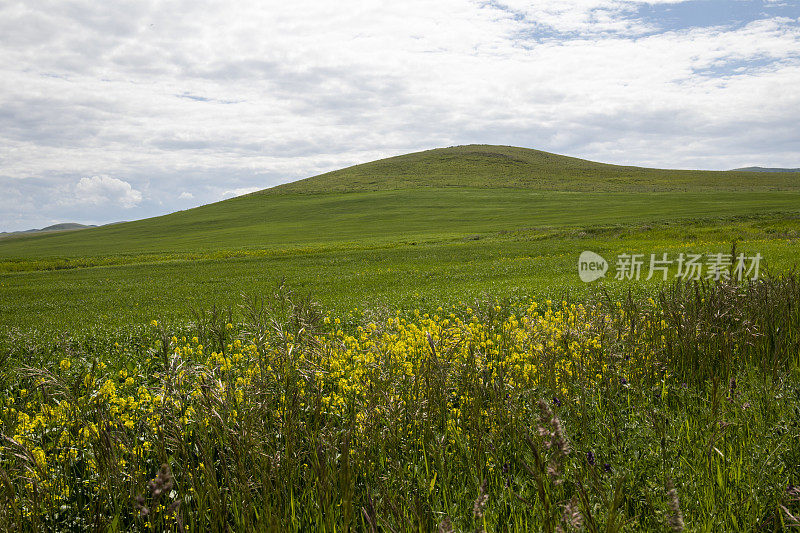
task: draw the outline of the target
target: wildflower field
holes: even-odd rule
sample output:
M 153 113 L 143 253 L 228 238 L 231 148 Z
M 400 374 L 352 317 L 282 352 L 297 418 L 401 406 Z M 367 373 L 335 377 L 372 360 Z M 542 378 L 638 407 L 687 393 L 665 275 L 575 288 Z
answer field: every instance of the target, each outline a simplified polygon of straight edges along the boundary
M 162 217 L 77 231 L 0 237 L 0 531 L 517 531 L 788 531 L 800 527 L 800 282 L 798 270 L 800 174 L 680 171 L 618 167 L 512 147 L 468 146 L 422 152 L 362 165 Z M 674 267 L 653 278 L 580 281 L 575 263 L 583 250 L 609 259 L 631 254 L 714 255 L 736 251 L 763 258 L 759 280 L 680 280 Z
M 121 338 L 6 338 L 1 416 L 0 527 L 4 530 L 190 531 L 235 530 L 502 531 L 779 530 L 796 526 L 800 509 L 800 282 L 791 275 L 747 283 L 678 283 L 654 293 L 651 298 L 524 301 L 483 299 L 428 311 L 355 310 L 337 317 L 281 285 L 266 298 L 245 299 L 237 309 L 205 309 L 186 327 L 172 329 L 156 321 Z

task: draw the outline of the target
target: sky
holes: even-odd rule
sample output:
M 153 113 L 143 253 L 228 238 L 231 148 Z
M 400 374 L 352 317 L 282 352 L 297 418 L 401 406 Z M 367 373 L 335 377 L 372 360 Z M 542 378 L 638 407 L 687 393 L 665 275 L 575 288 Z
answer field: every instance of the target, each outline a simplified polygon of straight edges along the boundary
M 97 224 L 138 219 L 185 209 L 374 159 L 431 148 L 476 143 L 524 146 L 603 162 L 670 168 L 728 169 L 745 166 L 800 167 L 800 1 L 562 0 L 550 2 L 449 0 L 388 2 L 330 1 L 71 1 L 1 0 L 0 5 L 0 231 L 25 230 L 62 222 Z

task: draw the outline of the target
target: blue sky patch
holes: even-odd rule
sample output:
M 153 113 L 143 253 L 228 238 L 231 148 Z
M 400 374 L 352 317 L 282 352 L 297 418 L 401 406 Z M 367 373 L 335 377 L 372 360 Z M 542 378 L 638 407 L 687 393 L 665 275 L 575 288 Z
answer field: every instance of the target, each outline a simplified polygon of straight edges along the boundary
M 657 27 L 662 31 L 673 31 L 704 27 L 723 26 L 734 29 L 743 26 L 756 20 L 779 17 L 796 18 L 800 17 L 800 2 L 772 2 L 741 0 L 724 1 L 714 0 L 694 0 L 673 4 L 641 4 L 634 16 Z

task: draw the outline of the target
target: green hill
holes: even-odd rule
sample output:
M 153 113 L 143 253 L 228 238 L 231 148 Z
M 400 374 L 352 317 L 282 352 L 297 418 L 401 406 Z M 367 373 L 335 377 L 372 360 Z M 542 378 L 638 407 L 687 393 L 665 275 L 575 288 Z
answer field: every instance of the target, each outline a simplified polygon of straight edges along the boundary
M 760 252 L 772 268 L 790 268 L 796 261 L 800 211 L 800 174 L 663 170 L 607 165 L 521 148 L 485 146 L 466 146 L 421 152 L 363 164 L 201 207 L 154 218 L 65 232 L 33 233 L 0 240 L 0 326 L 80 330 L 143 323 L 157 317 L 187 320 L 190 305 L 235 304 L 242 292 L 264 294 L 281 278 L 331 307 L 427 305 L 428 299 L 468 299 L 486 292 L 497 296 L 535 293 L 559 296 L 565 292 L 588 290 L 575 274 L 575 261 L 582 250 L 593 250 L 611 260 L 619 253 L 729 252 L 733 239 L 747 252 Z M 622 290 L 610 280 L 612 290 Z
M 424 151 L 362 164 L 239 197 L 159 217 L 64 233 L 33 234 L 0 241 L 0 270 L 10 270 L 147 261 L 206 256 L 218 252 L 315 248 L 322 246 L 371 246 L 414 241 L 445 240 L 473 235 L 532 228 L 574 227 L 635 223 L 671 219 L 761 214 L 765 212 L 797 211 L 800 205 L 800 174 L 663 170 L 609 165 L 522 148 L 474 145 Z M 92 260 L 57 262 L 60 258 L 88 258 Z
M 60 223 L 45 227 L 37 231 L 60 231 L 69 230 L 82 229 L 95 226 L 91 225 L 87 225 L 76 223 Z
M 800 168 L 779 168 L 759 167 L 747 167 L 735 169 L 737 171 L 757 172 L 770 173 L 777 173 L 800 172 Z
M 272 193 L 337 192 L 435 187 L 520 188 L 524 189 L 593 192 L 636 191 L 643 192 L 666 191 L 740 190 L 799 190 L 800 177 L 790 172 L 778 173 L 768 176 L 754 176 L 752 172 L 725 171 L 667 170 L 605 164 L 526 148 L 486 145 L 469 145 L 429 150 L 388 158 L 350 167 L 282 185 L 268 191 Z
M 35 233 L 55 232 L 64 231 L 70 231 L 88 228 L 97 226 L 91 225 L 87 225 L 76 223 L 58 223 L 43 228 L 9 232 L 0 232 L 0 238 L 4 238 Z

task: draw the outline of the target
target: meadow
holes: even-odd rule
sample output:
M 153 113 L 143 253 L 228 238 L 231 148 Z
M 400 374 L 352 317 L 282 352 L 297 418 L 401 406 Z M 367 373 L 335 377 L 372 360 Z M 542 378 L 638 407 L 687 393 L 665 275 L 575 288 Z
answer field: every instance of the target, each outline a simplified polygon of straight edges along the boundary
M 222 213 L 179 213 L 164 220 L 152 219 L 146 231 L 136 227 L 148 221 L 61 234 L 0 241 L 0 325 L 77 332 L 94 327 L 145 323 L 154 318 L 184 320 L 197 305 L 231 305 L 241 293 L 267 290 L 283 277 L 295 290 L 309 292 L 325 306 L 339 311 L 359 306 L 424 307 L 426 301 L 473 298 L 486 291 L 500 297 L 531 293 L 559 297 L 567 293 L 585 293 L 588 288 L 576 276 L 577 257 L 584 250 L 594 250 L 612 261 L 620 253 L 728 252 L 735 241 L 746 251 L 763 253 L 767 265 L 783 270 L 796 262 L 798 198 L 794 193 L 667 194 L 623 193 L 596 194 L 453 190 L 441 195 L 439 190 L 394 193 L 380 191 L 366 201 L 361 193 L 342 194 L 283 198 L 287 205 L 265 212 L 260 198 L 242 200 L 243 207 L 223 210 L 230 218 L 219 223 Z M 253 222 L 237 225 L 239 212 Z M 208 229 L 210 220 L 218 220 L 218 229 Z M 612 281 L 607 288 L 616 292 L 621 286 Z M 448 210 L 461 197 L 465 205 Z
M 0 238 L 0 525 L 1 530 L 128 531 L 310 531 L 619 531 L 627 530 L 780 531 L 800 526 L 800 283 L 796 270 L 800 232 L 800 173 L 699 172 L 619 167 L 512 147 L 471 146 L 436 150 L 373 162 L 163 217 L 91 229 Z M 666 277 L 615 280 L 614 259 L 624 253 L 655 254 L 761 254 L 760 279 L 736 280 L 731 265 L 716 279 L 680 280 L 674 264 Z M 576 261 L 584 249 L 598 253 L 612 264 L 606 277 L 588 284 L 579 280 Z
M 1 526 L 8 530 L 302 530 L 463 531 L 782 530 L 798 525 L 800 458 L 800 360 L 800 280 L 791 276 L 751 283 L 685 283 L 660 290 L 654 299 L 502 302 L 488 299 L 427 312 L 354 311 L 341 318 L 280 286 L 264 298 L 243 301 L 242 321 L 217 308 L 207 309 L 183 329 L 168 328 L 156 321 L 127 338 L 93 339 L 93 347 L 66 337 L 54 343 L 18 345 L 14 371 L 4 374 Z

